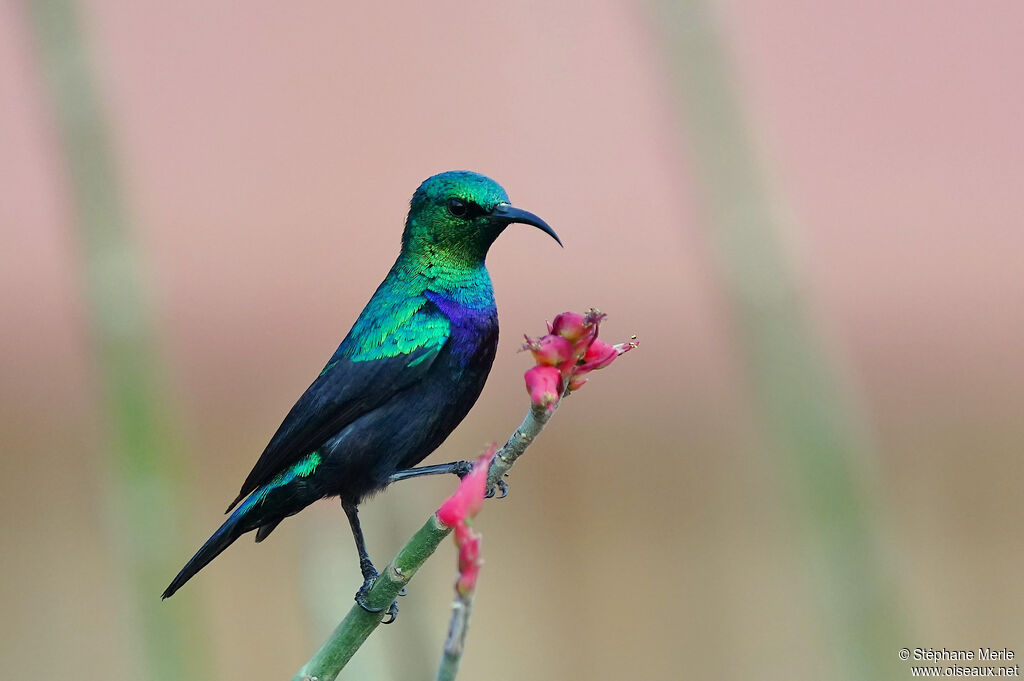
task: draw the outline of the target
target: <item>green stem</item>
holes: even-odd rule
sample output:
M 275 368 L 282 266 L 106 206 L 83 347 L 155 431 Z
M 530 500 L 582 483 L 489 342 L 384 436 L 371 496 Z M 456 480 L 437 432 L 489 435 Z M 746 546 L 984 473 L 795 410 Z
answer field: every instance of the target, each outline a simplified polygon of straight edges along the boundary
M 126 655 L 136 655 L 140 675 L 153 680 L 203 678 L 206 654 L 202 636 L 196 634 L 198 618 L 190 604 L 171 609 L 155 607 L 169 567 L 179 559 L 181 517 L 186 516 L 179 488 L 180 467 L 173 453 L 173 436 L 158 344 L 159 335 L 148 313 L 151 307 L 119 183 L 116 162 L 100 89 L 94 80 L 86 32 L 77 14 L 83 7 L 69 0 L 31 0 L 24 3 L 58 134 L 84 272 L 91 338 L 96 358 L 96 374 L 109 459 L 111 565 L 133 611 L 128 618 L 133 624 L 121 646 Z
M 441 523 L 434 514 L 412 537 L 382 572 L 367 595 L 367 604 L 373 608 L 380 608 L 380 612 L 370 612 L 355 604 L 321 647 L 294 677 L 294 681 L 308 681 L 313 678 L 322 681 L 333 681 L 352 656 L 380 623 L 384 612 L 427 559 L 452 530 Z
M 457 592 L 452 605 L 452 614 L 439 668 L 435 681 L 455 681 L 465 647 L 465 641 L 469 626 L 473 594 L 469 593 L 464 595 Z
M 530 445 L 536 437 L 546 425 L 562 400 L 559 400 L 550 411 L 536 405 L 532 405 L 522 422 L 509 438 L 504 446 L 497 452 L 492 460 L 488 473 L 487 488 L 492 490 Z
M 416 532 L 382 572 L 367 595 L 368 605 L 372 608 L 381 608 L 380 612 L 369 612 L 355 604 L 320 648 L 293 678 L 293 681 L 333 681 L 362 644 L 379 625 L 387 608 L 449 533 L 451 529 L 440 523 L 433 513 L 425 524 Z M 545 426 L 554 412 L 532 406 L 523 421 L 497 453 L 492 461 L 488 476 L 488 489 L 493 488 L 530 445 Z
M 887 678 L 893 670 L 889 665 L 891 641 L 902 640 L 887 571 L 871 516 L 872 506 L 863 466 L 867 437 L 848 401 L 838 373 L 818 336 L 809 304 L 804 300 L 801 276 L 779 235 L 787 230 L 756 154 L 730 68 L 727 47 L 717 30 L 714 4 L 704 0 L 662 0 L 655 4 L 671 63 L 676 71 L 688 135 L 707 209 L 710 237 L 739 328 L 740 349 L 748 370 L 755 407 L 770 449 L 791 479 L 815 564 L 814 600 L 822 608 L 828 655 L 834 658 L 835 679 Z

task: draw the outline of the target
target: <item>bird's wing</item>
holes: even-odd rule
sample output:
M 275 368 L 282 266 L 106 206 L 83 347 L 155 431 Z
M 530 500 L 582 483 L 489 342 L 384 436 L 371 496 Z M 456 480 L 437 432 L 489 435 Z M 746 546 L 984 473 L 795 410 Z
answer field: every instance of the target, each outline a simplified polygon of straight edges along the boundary
M 228 511 L 249 494 L 322 444 L 360 416 L 378 407 L 422 379 L 449 338 L 451 321 L 432 303 L 422 298 L 388 310 L 389 314 L 363 315 L 321 373 L 292 407 L 245 481 L 238 496 Z

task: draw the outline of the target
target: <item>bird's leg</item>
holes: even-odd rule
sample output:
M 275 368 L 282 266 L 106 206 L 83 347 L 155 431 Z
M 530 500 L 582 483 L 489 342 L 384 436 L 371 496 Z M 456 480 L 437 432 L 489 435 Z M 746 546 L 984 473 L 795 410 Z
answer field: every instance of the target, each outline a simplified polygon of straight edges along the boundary
M 383 608 L 370 607 L 366 600 L 369 592 L 379 574 L 373 565 L 366 548 L 365 541 L 358 515 L 357 506 L 342 500 L 342 506 L 348 518 L 359 557 L 360 568 L 364 581 L 355 596 L 354 601 L 362 608 L 368 612 L 374 613 L 381 612 Z M 392 602 L 387 611 L 383 624 L 389 624 L 397 619 L 398 607 L 397 602 Z
M 454 474 L 461 478 L 467 474 L 472 470 L 473 464 L 467 461 L 457 461 L 444 464 L 425 466 L 398 471 L 389 477 L 389 483 L 392 483 L 407 479 L 424 476 L 433 475 Z
M 342 501 L 343 508 L 348 518 L 355 542 L 359 558 L 361 572 L 365 581 L 370 582 L 379 575 L 372 563 L 367 550 L 364 537 L 359 519 L 356 505 Z
M 426 466 L 399 471 L 389 476 L 389 484 L 403 480 L 428 475 L 451 474 L 457 475 L 461 479 L 471 471 L 474 463 L 466 461 L 457 461 L 444 464 Z M 509 488 L 506 480 L 502 479 L 486 493 L 486 498 L 493 498 L 496 493 L 500 493 L 498 498 L 506 498 Z

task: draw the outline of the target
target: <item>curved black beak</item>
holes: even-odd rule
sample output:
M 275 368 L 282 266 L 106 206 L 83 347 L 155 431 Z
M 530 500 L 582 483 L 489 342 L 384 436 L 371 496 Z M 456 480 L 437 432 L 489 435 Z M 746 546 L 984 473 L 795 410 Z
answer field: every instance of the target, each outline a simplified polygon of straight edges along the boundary
M 527 211 L 516 208 L 506 203 L 502 203 L 495 206 L 491 213 L 492 216 L 506 223 L 520 223 L 534 226 L 548 234 L 562 247 L 562 243 L 555 231 L 542 219 L 536 215 Z

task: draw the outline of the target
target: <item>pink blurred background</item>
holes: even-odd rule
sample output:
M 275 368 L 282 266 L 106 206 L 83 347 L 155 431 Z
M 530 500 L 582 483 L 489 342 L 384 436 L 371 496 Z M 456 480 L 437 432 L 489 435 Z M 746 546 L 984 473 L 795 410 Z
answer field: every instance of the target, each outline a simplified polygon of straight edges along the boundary
M 504 332 L 491 379 L 475 410 L 429 463 L 468 457 L 511 432 L 526 408 L 519 341 L 559 311 L 596 305 L 608 313 L 606 337 L 640 336 L 643 347 L 600 374 L 567 404 L 514 471 L 510 498 L 487 506 L 478 521 L 486 556 L 462 678 L 515 679 L 723 678 L 806 679 L 856 677 L 838 663 L 812 568 L 817 548 L 785 467 L 763 453 L 739 334 L 724 282 L 729 256 L 716 247 L 687 103 L 662 5 L 630 3 L 375 4 L 86 1 L 73 5 L 110 139 L 147 322 L 153 327 L 177 484 L 171 561 L 146 595 L 127 587 L 125 556 L 146 548 L 118 546 L 115 494 L 81 235 L 52 95 L 29 3 L 0 3 L 0 392 L 5 474 L 0 480 L 0 676 L 145 679 L 157 674 L 140 640 L 143 620 L 185 615 L 184 643 L 200 679 L 289 678 L 346 611 L 360 579 L 341 508 L 324 501 L 288 522 L 260 547 L 240 540 L 173 600 L 160 604 L 157 593 L 209 533 L 284 413 L 334 349 L 396 255 L 407 202 L 419 181 L 440 170 L 469 167 L 498 179 L 518 205 L 541 215 L 561 234 L 564 251 L 534 229 L 509 229 L 489 257 Z M 880 648 L 897 679 L 910 673 L 895 657 L 900 648 L 1022 644 L 1021 442 L 1024 437 L 1024 192 L 1024 6 L 1013 3 L 778 3 L 723 0 L 709 9 L 760 170 L 784 224 L 781 239 L 795 280 L 867 444 L 862 448 L 869 527 L 900 638 Z M 455 553 L 445 546 L 416 579 L 397 625 L 378 631 L 342 678 L 432 678 L 447 620 Z M 363 511 L 373 554 L 384 563 L 452 487 L 450 479 L 407 483 L 371 501 Z

